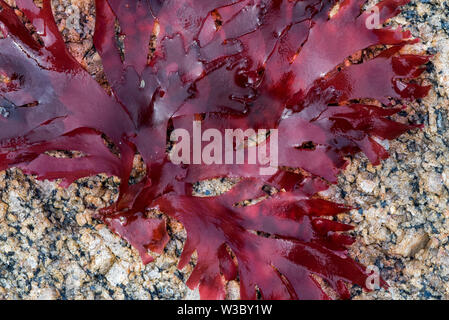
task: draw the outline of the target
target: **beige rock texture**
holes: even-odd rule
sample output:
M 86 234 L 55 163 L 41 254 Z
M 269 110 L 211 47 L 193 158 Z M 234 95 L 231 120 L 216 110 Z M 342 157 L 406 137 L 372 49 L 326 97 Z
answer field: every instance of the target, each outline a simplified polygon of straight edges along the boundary
M 361 155 L 354 157 L 345 173 L 340 176 L 339 183 L 323 194 L 325 197 L 357 207 L 347 215 L 341 215 L 339 219 L 356 227 L 353 233 L 357 240 L 350 250 L 352 257 L 366 265 L 376 266 L 390 288 L 366 292 L 357 286 L 351 287 L 352 299 L 449 299 L 449 196 L 449 132 L 448 112 L 449 104 L 449 2 L 442 0 L 412 0 L 391 24 L 400 25 L 422 39 L 421 43 L 405 48 L 404 52 L 425 53 L 433 56 L 424 76 L 433 87 L 428 97 L 410 104 L 395 118 L 399 121 L 425 124 L 424 129 L 411 132 L 394 141 L 385 144 L 392 156 L 375 168 Z M 113 203 L 118 191 L 118 179 L 100 175 L 80 180 L 67 189 L 60 188 L 53 182 L 40 182 L 16 169 L 0 172 L 0 299 L 199 299 L 198 290 L 188 290 L 185 283 L 194 265 L 194 261 L 182 271 L 176 267 L 186 236 L 185 232 L 176 221 L 168 221 L 169 231 L 172 237 L 164 253 L 155 257 L 155 261 L 144 266 L 135 250 L 92 217 L 95 210 Z M 100 57 L 93 46 L 92 37 L 95 20 L 93 0 L 53 0 L 53 6 L 58 24 L 71 52 L 100 83 L 105 84 Z M 229 189 L 233 181 L 217 180 L 196 186 L 197 195 L 213 195 Z M 80 11 L 79 25 L 70 29 L 66 27 L 75 6 Z M 229 299 L 239 299 L 238 283 L 234 280 L 227 285 Z M 142 172 L 141 163 L 136 159 L 135 176 Z

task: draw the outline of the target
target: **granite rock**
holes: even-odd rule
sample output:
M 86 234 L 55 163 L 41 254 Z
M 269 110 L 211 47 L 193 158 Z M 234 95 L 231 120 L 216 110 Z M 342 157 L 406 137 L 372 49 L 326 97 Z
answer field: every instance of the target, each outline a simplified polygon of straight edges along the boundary
M 390 143 L 383 142 L 392 156 L 375 168 L 361 155 L 354 157 L 345 173 L 340 176 L 338 185 L 323 193 L 324 197 L 359 208 L 337 218 L 355 226 L 354 234 L 357 240 L 350 250 L 352 257 L 366 265 L 376 266 L 390 287 L 365 293 L 357 285 L 351 288 L 353 299 L 449 299 L 449 193 L 449 120 L 449 2 L 441 0 L 411 0 L 400 16 L 392 20 L 391 25 L 400 25 L 422 39 L 420 43 L 404 48 L 404 52 L 434 55 L 424 76 L 433 88 L 428 97 L 408 105 L 395 119 L 399 121 L 425 124 L 424 129 L 411 132 Z M 40 182 L 16 169 L 0 172 L 0 299 L 199 299 L 198 290 L 190 291 L 184 283 L 192 270 L 195 259 L 182 271 L 176 268 L 186 235 L 181 225 L 175 221 L 167 220 L 171 239 L 163 254 L 155 256 L 155 261 L 144 266 L 135 250 L 91 217 L 96 210 L 112 203 L 117 196 L 119 182 L 117 178 L 100 175 L 79 181 L 64 190 L 54 182 Z M 108 90 L 101 65 L 101 60 L 93 45 L 92 37 L 95 21 L 93 0 L 52 0 L 56 19 L 69 49 L 77 60 Z M 230 189 L 235 181 L 219 179 L 195 185 L 196 195 L 209 196 L 219 194 Z M 239 297 L 237 281 L 228 282 L 228 298 L 235 299 Z M 142 160 L 136 157 L 134 173 L 136 180 L 143 172 Z M 72 24 L 73 15 L 78 9 L 78 23 Z M 11 5 L 15 0 L 7 0 Z

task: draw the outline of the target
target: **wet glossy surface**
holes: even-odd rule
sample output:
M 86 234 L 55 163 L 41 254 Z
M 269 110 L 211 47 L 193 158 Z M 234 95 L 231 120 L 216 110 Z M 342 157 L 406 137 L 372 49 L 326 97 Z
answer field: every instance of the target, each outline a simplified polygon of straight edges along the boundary
M 65 186 L 81 177 L 102 173 L 119 176 L 122 180 L 118 202 L 97 216 L 138 249 L 145 264 L 152 259 L 148 251 L 162 252 L 168 239 L 164 221 L 146 216 L 147 208 L 156 207 L 183 223 L 189 235 L 179 267 L 185 265 L 194 251 L 198 251 L 198 263 L 188 283 L 192 288 L 199 285 L 202 299 L 224 298 L 224 279 L 240 278 L 242 298 L 256 298 L 256 287 L 264 299 L 323 299 L 327 297 L 311 274 L 321 276 L 343 299 L 349 296 L 344 281 L 364 285 L 366 277 L 363 268 L 346 256 L 346 248 L 353 240 L 343 233 L 351 228 L 323 218 L 347 211 L 346 207 L 316 198 L 314 194 L 328 188 L 323 179 L 333 183 L 346 165 L 345 156 L 362 151 L 375 164 L 389 155 L 374 138 L 393 139 L 415 126 L 397 123 L 387 118 L 400 110 L 388 107 L 388 98 L 416 99 L 425 96 L 429 88 L 407 80 L 419 76 L 429 58 L 398 53 L 402 46 L 412 41 L 409 33 L 390 29 L 367 29 L 364 25 L 369 14 L 360 14 L 361 1 L 349 0 L 343 2 L 338 13 L 328 20 L 334 1 L 242 0 L 188 0 L 182 1 L 96 0 L 97 22 L 94 43 L 102 58 L 105 72 L 113 93 L 110 97 L 69 54 L 54 22 L 49 0 L 44 0 L 44 9 L 38 9 L 31 0 L 16 0 L 17 4 L 35 27 L 41 42 L 36 42 L 11 9 L 1 0 L 0 27 L 4 36 L 0 41 L 0 70 L 4 80 L 0 85 L 1 120 L 0 133 L 0 169 L 16 166 L 41 179 L 62 179 Z M 271 177 L 260 177 L 258 165 L 204 165 L 176 166 L 167 159 L 166 149 L 169 121 L 176 128 L 190 129 L 197 113 L 203 114 L 202 127 L 221 130 L 239 128 L 279 128 L 280 166 L 301 168 L 313 177 L 281 171 Z M 229 192 L 216 198 L 198 198 L 191 195 L 192 181 L 223 176 L 243 177 L 242 181 Z M 351 65 L 340 65 L 351 54 L 379 43 L 393 46 L 368 62 Z M 135 151 L 141 154 L 147 166 L 147 176 L 138 184 L 128 185 Z M 235 203 L 262 196 L 265 183 L 284 191 L 252 206 L 236 207 Z M 404 0 L 385 0 L 379 5 L 381 22 L 395 15 Z M 85 156 L 77 158 L 54 158 L 43 153 L 52 150 L 80 151 Z M 155 53 L 148 61 L 151 31 L 160 28 Z M 114 25 L 118 22 L 124 41 L 124 57 L 118 50 Z M 362 97 L 383 102 L 383 107 L 349 102 Z M 116 145 L 120 158 L 106 147 L 101 135 L 106 136 Z M 251 231 L 273 235 L 266 238 Z M 219 25 L 213 18 L 220 17 Z

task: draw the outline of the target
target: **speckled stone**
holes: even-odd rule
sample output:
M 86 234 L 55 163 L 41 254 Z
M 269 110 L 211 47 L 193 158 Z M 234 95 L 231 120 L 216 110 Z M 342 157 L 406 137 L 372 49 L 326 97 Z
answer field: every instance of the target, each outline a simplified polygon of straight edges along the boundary
M 66 190 L 59 188 L 53 183 L 36 181 L 24 175 L 18 170 L 13 169 L 0 173 L 0 199 L 6 205 L 0 220 L 0 299 L 181 299 L 186 293 L 185 280 L 191 270 L 191 265 L 180 271 L 175 268 L 182 248 L 185 234 L 178 231 L 167 246 L 164 254 L 155 257 L 155 261 L 145 266 L 141 262 L 137 252 L 117 236 L 112 233 L 104 226 L 91 218 L 94 208 L 87 195 L 94 195 L 101 206 L 105 206 L 104 198 L 114 198 L 117 193 L 117 180 L 101 176 L 81 180 Z M 169 222 L 169 226 L 176 230 L 177 222 Z
M 400 121 L 409 121 L 426 125 L 423 130 L 415 130 L 390 143 L 389 150 L 391 157 L 376 168 L 371 166 L 363 155 L 355 157 L 345 174 L 340 177 L 339 186 L 334 188 L 334 197 L 340 200 L 361 208 L 351 212 L 350 216 L 342 218 L 356 226 L 355 234 L 358 240 L 351 250 L 352 256 L 365 264 L 378 266 L 382 276 L 390 285 L 389 289 L 362 294 L 360 288 L 353 288 L 352 292 L 355 299 L 448 299 L 449 251 L 448 243 L 449 229 L 449 196 L 448 192 L 449 136 L 448 129 L 449 86 L 449 2 L 438 0 L 414 0 L 404 7 L 403 13 L 391 22 L 411 31 L 414 36 L 423 39 L 420 43 L 405 48 L 403 53 L 417 53 L 433 55 L 432 61 L 427 66 L 427 73 L 423 75 L 433 87 L 428 97 L 411 104 L 395 118 Z M 357 180 L 357 189 L 354 185 L 353 180 Z
M 433 54 L 424 76 L 434 87 L 428 97 L 410 105 L 394 119 L 404 122 L 423 123 L 425 128 L 404 135 L 395 141 L 381 143 L 389 150 L 391 157 L 375 168 L 361 155 L 354 157 L 345 173 L 341 175 L 338 185 L 323 193 L 324 197 L 352 205 L 358 209 L 338 218 L 355 226 L 354 234 L 358 239 L 349 251 L 353 258 L 366 265 L 376 265 L 390 288 L 366 293 L 356 286 L 351 289 L 353 299 L 449 299 L 449 196 L 449 132 L 448 110 L 449 106 L 449 2 L 440 0 L 413 0 L 391 24 L 400 25 L 422 39 L 420 43 L 404 49 L 404 52 Z M 199 292 L 186 289 L 185 281 L 192 270 L 195 259 L 183 271 L 176 268 L 186 235 L 181 225 L 175 221 L 168 221 L 169 231 L 172 238 L 163 254 L 155 256 L 155 261 L 144 266 L 135 250 L 91 217 L 97 209 L 112 204 L 118 193 L 118 179 L 101 175 L 81 180 L 65 190 L 50 182 L 39 182 L 15 169 L 0 172 L 0 299 L 199 299 Z M 77 60 L 107 89 L 100 58 L 93 47 L 92 36 L 95 22 L 93 0 L 53 0 L 56 19 L 69 49 Z M 205 196 L 216 195 L 230 189 L 235 181 L 217 179 L 195 185 L 195 194 Z M 80 8 L 80 27 L 76 30 L 66 29 L 67 9 L 71 4 Z M 234 281 L 227 284 L 229 299 L 238 299 L 238 282 Z M 137 180 L 143 173 L 142 165 L 137 157 L 133 174 Z

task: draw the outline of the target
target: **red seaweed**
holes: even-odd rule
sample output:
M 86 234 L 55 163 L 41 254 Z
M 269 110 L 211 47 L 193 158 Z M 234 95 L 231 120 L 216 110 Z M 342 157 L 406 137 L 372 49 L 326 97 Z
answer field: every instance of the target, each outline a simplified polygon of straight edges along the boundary
M 198 286 L 203 299 L 225 299 L 225 281 L 239 279 L 243 299 L 329 299 L 318 278 L 326 282 L 342 299 L 351 297 L 345 282 L 365 287 L 368 275 L 363 267 L 348 256 L 347 249 L 355 240 L 345 233 L 353 228 L 328 218 L 349 211 L 349 207 L 322 199 L 317 194 L 337 182 L 337 177 L 347 164 L 346 156 L 363 152 L 374 165 L 389 156 L 378 139 L 393 139 L 416 126 L 396 122 L 389 117 L 401 110 L 391 106 L 391 99 L 414 100 L 426 96 L 430 88 L 416 81 L 429 57 L 399 53 L 405 45 L 416 42 L 408 31 L 386 27 L 368 29 L 367 22 L 373 13 L 362 9 L 364 0 L 343 0 L 331 15 L 337 0 L 145 0 L 96 0 L 96 24 L 94 44 L 102 59 L 106 77 L 112 91 L 110 96 L 69 53 L 53 17 L 50 0 L 44 0 L 41 9 L 31 0 L 16 0 L 17 5 L 35 29 L 37 40 L 5 1 L 0 0 L 0 69 L 2 81 L 0 85 L 0 169 L 17 167 L 39 179 L 60 180 L 65 187 L 80 178 L 103 173 L 121 178 L 119 198 L 113 205 L 99 211 L 98 217 L 139 251 L 144 263 L 152 262 L 150 251 L 161 253 L 168 241 L 165 221 L 148 215 L 148 210 L 157 209 L 182 223 L 187 232 L 187 240 L 179 264 L 182 269 L 197 251 L 198 261 L 187 283 L 192 289 Z M 167 152 L 168 134 L 177 128 L 191 132 L 194 120 L 221 133 L 228 129 L 277 129 L 279 137 L 279 163 L 271 175 L 261 175 L 259 164 L 173 164 Z M 240 178 L 229 192 L 213 197 L 192 196 L 193 182 L 220 177 Z M 383 0 L 376 6 L 380 25 L 398 13 L 407 0 Z M 135 152 L 140 153 L 146 166 L 146 176 L 139 183 L 129 184 Z M 352 55 L 382 45 L 380 53 L 356 63 L 346 63 Z M 54 158 L 47 151 L 79 151 L 82 157 Z M 124 38 L 122 51 L 118 44 L 116 26 Z M 115 146 L 116 153 L 105 143 L 104 136 Z M 267 186 L 278 191 L 267 195 Z M 256 203 L 241 203 L 258 198 Z

